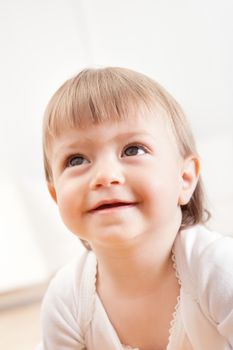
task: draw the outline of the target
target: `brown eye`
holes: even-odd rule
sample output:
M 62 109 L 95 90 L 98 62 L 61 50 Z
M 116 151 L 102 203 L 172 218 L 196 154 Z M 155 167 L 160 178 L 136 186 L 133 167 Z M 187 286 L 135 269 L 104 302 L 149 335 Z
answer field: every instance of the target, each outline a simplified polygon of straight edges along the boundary
M 123 152 L 123 156 L 126 157 L 133 156 L 142 155 L 148 152 L 146 151 L 145 147 L 138 145 L 132 145 L 127 147 L 126 147 Z

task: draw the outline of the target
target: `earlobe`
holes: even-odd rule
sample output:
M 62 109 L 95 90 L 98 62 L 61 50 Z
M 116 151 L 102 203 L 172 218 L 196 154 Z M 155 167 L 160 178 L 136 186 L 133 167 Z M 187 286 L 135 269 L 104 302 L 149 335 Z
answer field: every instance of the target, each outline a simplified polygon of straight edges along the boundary
M 193 156 L 187 157 L 184 161 L 182 172 L 182 186 L 178 202 L 179 205 L 184 205 L 188 203 L 196 187 L 198 180 L 200 172 L 200 163 L 197 157 Z
M 48 182 L 47 185 L 49 192 L 52 198 L 55 202 L 56 203 L 57 203 L 57 199 L 55 187 L 54 187 L 53 183 Z

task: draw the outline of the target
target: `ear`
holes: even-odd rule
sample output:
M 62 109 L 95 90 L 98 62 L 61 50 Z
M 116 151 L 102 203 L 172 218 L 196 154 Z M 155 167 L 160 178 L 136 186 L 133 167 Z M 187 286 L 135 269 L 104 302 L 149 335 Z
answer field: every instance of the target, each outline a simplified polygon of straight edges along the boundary
M 56 191 L 53 183 L 49 182 L 48 181 L 47 185 L 49 192 L 52 198 L 55 202 L 56 204 L 57 202 L 57 200 Z
M 178 202 L 179 205 L 184 205 L 188 203 L 196 187 L 198 180 L 200 172 L 200 163 L 197 157 L 193 156 L 190 156 L 184 160 L 182 171 L 182 186 Z

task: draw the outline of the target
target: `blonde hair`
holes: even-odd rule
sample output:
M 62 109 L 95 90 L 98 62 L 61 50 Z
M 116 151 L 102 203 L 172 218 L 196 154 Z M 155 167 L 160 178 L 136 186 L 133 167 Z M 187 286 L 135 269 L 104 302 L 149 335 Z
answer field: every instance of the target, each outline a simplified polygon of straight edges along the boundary
M 89 124 L 101 123 L 108 120 L 120 120 L 135 117 L 140 114 L 140 110 L 148 109 L 153 112 L 159 108 L 164 110 L 172 128 L 175 136 L 180 153 L 184 158 L 192 154 L 197 155 L 196 147 L 192 132 L 182 109 L 175 99 L 161 86 L 157 82 L 142 74 L 125 68 L 113 67 L 98 69 L 86 69 L 82 71 L 74 77 L 66 81 L 55 93 L 48 104 L 44 117 L 43 128 L 43 142 L 44 164 L 46 179 L 49 183 L 53 181 L 52 171 L 50 166 L 49 155 L 53 139 L 60 135 L 64 130 L 75 127 L 83 127 Z M 206 222 L 210 216 L 209 212 L 204 208 L 204 193 L 201 178 L 199 178 L 198 183 L 196 187 L 189 203 L 181 207 L 182 211 L 182 221 L 181 228 L 185 228 L 192 225 Z

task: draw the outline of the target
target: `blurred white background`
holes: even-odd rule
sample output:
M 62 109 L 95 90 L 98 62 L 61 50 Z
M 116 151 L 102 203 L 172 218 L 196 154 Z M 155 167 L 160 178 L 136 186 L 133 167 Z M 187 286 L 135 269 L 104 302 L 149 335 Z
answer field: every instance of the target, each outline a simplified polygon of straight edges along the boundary
M 80 243 L 62 224 L 55 206 L 48 195 L 43 175 L 41 143 L 41 125 L 43 113 L 48 100 L 61 83 L 86 66 L 99 66 L 112 65 L 123 66 L 138 70 L 156 79 L 174 95 L 184 108 L 193 127 L 202 161 L 202 172 L 213 217 L 210 226 L 224 233 L 233 233 L 233 100 L 232 96 L 233 86 L 233 0 L 117 0 L 4 0 L 0 0 L 0 41 L 1 45 L 0 66 L 0 154 L 1 158 L 0 181 L 0 292 L 35 284 L 42 282 L 71 257 L 82 250 Z

